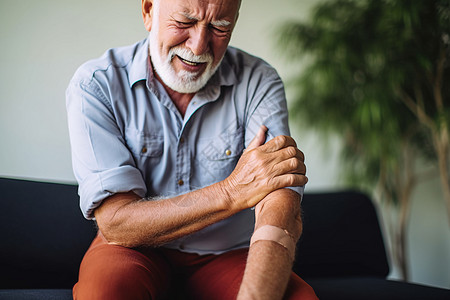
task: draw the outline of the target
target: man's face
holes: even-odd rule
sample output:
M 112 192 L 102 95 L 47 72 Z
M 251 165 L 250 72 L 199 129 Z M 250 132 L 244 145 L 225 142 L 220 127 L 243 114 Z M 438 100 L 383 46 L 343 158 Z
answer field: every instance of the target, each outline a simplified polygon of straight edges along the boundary
M 231 37 L 231 34 L 237 19 L 239 0 L 160 0 L 153 1 L 153 5 L 148 9 L 149 13 L 145 14 L 145 7 L 143 3 L 144 21 L 146 27 L 150 32 L 150 54 L 155 71 L 163 82 L 172 89 L 181 93 L 194 93 L 201 89 L 215 72 L 223 57 Z

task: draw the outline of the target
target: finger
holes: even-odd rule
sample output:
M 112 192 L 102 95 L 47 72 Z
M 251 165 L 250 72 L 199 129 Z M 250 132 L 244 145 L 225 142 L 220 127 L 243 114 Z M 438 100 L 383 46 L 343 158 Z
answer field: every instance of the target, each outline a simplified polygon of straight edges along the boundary
M 274 152 L 268 153 L 265 155 L 272 157 L 271 161 L 276 164 L 290 159 L 297 159 L 300 163 L 304 163 L 304 156 L 303 152 L 299 150 L 299 149 L 292 146 L 288 146 L 288 147 L 280 149 L 280 150 Z
M 280 188 L 291 187 L 304 186 L 308 182 L 308 178 L 306 175 L 300 174 L 284 174 L 273 179 Z
M 263 145 L 266 139 L 267 127 L 263 125 L 262 124 L 257 133 L 253 139 L 248 146 L 246 150 L 250 150 L 262 145 Z
M 303 152 L 297 148 L 295 148 L 295 157 L 298 159 L 302 162 L 306 161 L 305 160 L 305 157 Z
M 268 152 L 274 152 L 287 147 L 291 146 L 295 147 L 297 146 L 295 141 L 292 137 L 280 135 L 267 142 L 267 143 L 263 145 L 261 150 Z
M 281 162 L 276 165 L 276 169 L 278 170 L 279 174 L 296 174 L 305 175 L 306 173 L 306 166 L 303 162 L 296 158 L 291 158 L 289 159 Z
M 296 158 L 297 157 L 303 162 L 305 162 L 305 157 L 303 152 L 297 148 L 297 152 L 298 151 Z

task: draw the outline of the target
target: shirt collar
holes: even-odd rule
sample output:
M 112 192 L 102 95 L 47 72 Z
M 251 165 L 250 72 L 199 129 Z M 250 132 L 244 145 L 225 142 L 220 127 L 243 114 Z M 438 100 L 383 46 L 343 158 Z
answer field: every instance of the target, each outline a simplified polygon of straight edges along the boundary
M 150 69 L 149 66 L 148 45 L 147 39 L 142 40 L 144 41 L 139 42 L 136 48 L 135 53 L 133 57 L 129 71 L 129 77 L 128 75 L 129 83 L 131 88 L 136 82 L 147 79 L 148 70 Z
M 140 42 L 139 42 L 134 55 L 129 72 L 129 83 L 131 88 L 136 82 L 146 79 L 150 88 L 153 84 L 154 76 L 149 57 L 148 42 L 148 38 L 147 38 Z M 228 51 L 227 51 L 219 67 L 216 72 L 204 88 L 205 90 L 214 89 L 219 86 L 230 86 L 237 83 L 237 78 L 233 68 L 230 64 L 228 57 Z

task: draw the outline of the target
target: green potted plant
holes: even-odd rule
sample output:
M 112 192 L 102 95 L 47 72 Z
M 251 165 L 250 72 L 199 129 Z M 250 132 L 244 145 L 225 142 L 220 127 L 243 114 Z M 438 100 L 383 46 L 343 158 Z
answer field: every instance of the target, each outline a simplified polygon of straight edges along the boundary
M 307 65 L 289 84 L 295 87 L 296 95 L 290 106 L 293 118 L 324 133 L 340 136 L 342 143 L 342 162 L 348 184 L 371 191 L 385 205 L 398 208 L 397 224 L 391 227 L 392 253 L 404 279 L 408 280 L 408 271 L 406 249 L 406 232 L 410 208 L 410 200 L 415 186 L 427 178 L 429 174 L 422 174 L 417 167 L 419 159 L 436 163 L 450 220 L 450 6 L 449 0 L 328 0 L 318 4 L 307 22 L 289 21 L 280 28 L 280 45 L 289 58 L 303 61 Z

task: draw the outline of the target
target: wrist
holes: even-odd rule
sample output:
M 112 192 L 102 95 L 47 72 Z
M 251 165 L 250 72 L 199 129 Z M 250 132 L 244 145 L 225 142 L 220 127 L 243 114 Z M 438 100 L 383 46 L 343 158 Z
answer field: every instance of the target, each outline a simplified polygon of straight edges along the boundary
M 235 187 L 233 187 L 229 180 L 226 179 L 217 183 L 217 195 L 221 196 L 216 198 L 220 200 L 221 204 L 226 210 L 230 210 L 233 212 L 238 212 L 244 209 L 239 207 L 237 199 L 238 199 L 237 195 L 237 191 Z

